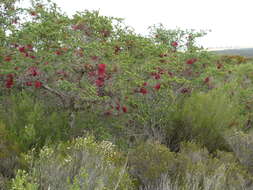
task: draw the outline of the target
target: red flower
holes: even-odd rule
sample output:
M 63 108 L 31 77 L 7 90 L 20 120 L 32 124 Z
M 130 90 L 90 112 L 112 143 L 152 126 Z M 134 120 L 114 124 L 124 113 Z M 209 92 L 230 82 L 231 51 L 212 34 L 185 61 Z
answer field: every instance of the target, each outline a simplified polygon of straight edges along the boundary
M 58 50 L 54 52 L 56 53 L 54 54 L 58 55 L 61 55 L 63 53 L 59 50 Z
M 19 51 L 22 53 L 25 53 L 26 51 L 25 47 L 23 46 L 21 47 L 19 47 Z
M 147 89 L 146 89 L 142 87 L 140 90 L 140 94 L 141 93 L 144 95 L 148 93 Z
M 171 77 L 173 77 L 173 73 L 169 71 L 168 70 L 168 75 Z
M 112 115 L 112 111 L 110 110 L 107 111 L 103 114 L 107 116 L 108 116 Z
M 196 58 L 192 58 L 192 59 L 187 60 L 186 64 L 192 65 L 193 64 L 198 60 Z
M 32 86 L 32 82 L 29 81 L 25 83 L 27 87 L 28 86 Z
M 181 93 L 186 94 L 184 93 L 189 93 L 191 91 L 187 88 L 183 88 L 181 91 Z
M 14 84 L 13 80 L 7 80 L 5 84 L 6 88 L 11 88 Z
M 156 74 L 155 77 L 155 79 L 160 79 L 160 77 L 161 79 L 160 74 Z
M 32 55 L 30 57 L 31 59 L 35 59 L 36 57 Z
M 43 83 L 39 81 L 35 81 L 34 86 L 35 84 L 35 88 L 41 88 L 42 84 Z
M 207 76 L 204 80 L 204 83 L 208 83 L 210 80 L 209 76 L 208 78 Z
M 126 106 L 123 106 L 122 109 L 123 112 L 126 113 L 128 111 Z
M 177 47 L 178 45 L 179 44 L 175 41 L 170 44 L 174 47 Z
M 39 75 L 40 74 L 37 69 L 36 67 L 31 67 L 27 70 L 30 72 L 30 75 L 35 76 Z
M 115 54 L 118 54 L 121 50 L 122 49 L 118 46 L 115 46 L 114 51 Z
M 15 76 L 12 74 L 8 74 L 7 77 L 6 83 L 5 84 L 6 88 L 11 88 L 14 84 L 13 77 Z
M 43 64 L 47 65 L 50 63 L 46 62 Z
M 148 84 L 149 83 L 145 82 L 144 81 L 143 86 L 147 86 Z
M 104 84 L 104 78 L 100 78 L 100 77 L 95 81 L 97 86 L 100 87 L 102 87 Z
M 116 109 L 119 110 L 120 110 L 120 104 L 117 104 Z
M 106 66 L 105 64 L 98 64 L 98 75 L 100 76 L 104 76 L 105 72 Z
M 159 83 L 157 84 L 153 87 L 157 90 L 159 90 L 161 86 L 161 84 Z
M 12 58 L 11 56 L 6 56 L 4 59 L 4 61 L 9 62 L 13 59 Z

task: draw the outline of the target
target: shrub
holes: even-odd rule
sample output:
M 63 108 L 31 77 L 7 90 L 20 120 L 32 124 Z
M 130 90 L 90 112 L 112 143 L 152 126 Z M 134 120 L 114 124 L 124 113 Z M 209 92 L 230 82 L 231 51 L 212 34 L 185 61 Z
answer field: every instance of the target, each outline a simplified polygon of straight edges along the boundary
M 175 157 L 174 153 L 170 152 L 168 148 L 156 142 L 157 143 L 146 142 L 148 143 L 143 143 L 133 149 L 129 156 L 130 171 L 133 176 L 137 177 L 141 184 L 146 184 L 150 182 L 152 183 L 153 182 L 160 178 L 162 174 L 172 173 L 176 170 L 172 168 L 176 167 L 175 166 Z
M 230 99 L 230 97 L 220 89 L 215 89 L 211 91 L 206 93 L 202 92 L 195 93 L 191 95 L 191 97 L 187 98 L 181 103 L 175 105 L 171 111 L 170 123 L 168 124 L 166 138 L 167 136 L 167 144 L 174 150 L 179 150 L 179 143 L 182 141 L 195 141 L 204 145 L 211 151 L 215 151 L 216 149 L 225 150 L 229 149 L 229 148 L 223 136 L 225 132 L 231 128 L 235 124 L 237 124 L 233 127 L 240 127 L 241 125 L 240 107 L 236 99 Z
M 41 147 L 50 142 L 56 142 L 63 139 L 67 139 L 67 131 L 68 122 L 67 113 L 62 111 L 58 111 L 49 107 L 42 102 L 35 99 L 33 95 L 28 93 L 22 92 L 20 93 L 14 94 L 8 98 L 6 98 L 5 104 L 1 105 L 0 117 L 5 125 L 10 139 L 18 144 L 20 152 L 29 150 L 30 148 L 37 147 Z
M 233 131 L 226 135 L 225 137 L 231 148 L 242 165 L 244 165 L 246 169 L 252 173 L 253 173 L 253 163 L 252 159 L 253 153 L 252 149 L 253 145 L 253 134 L 251 130 L 249 133 L 245 133 L 241 131 Z
M 26 178 L 30 178 L 29 182 L 35 186 L 37 184 L 40 189 L 58 189 L 65 190 L 74 189 L 72 190 L 85 189 L 89 190 L 96 189 L 120 189 L 124 190 L 133 188 L 133 186 L 129 176 L 126 170 L 126 160 L 121 158 L 115 150 L 111 142 L 105 142 L 97 143 L 90 137 L 88 138 L 78 138 L 69 143 L 59 144 L 56 148 L 48 147 L 42 148 L 37 158 L 35 157 L 34 152 L 30 152 L 25 158 L 30 166 L 29 174 L 22 178 L 24 182 Z M 12 183 L 12 189 L 18 183 L 20 177 L 18 174 Z
M 160 174 L 158 178 L 152 178 L 152 180 L 148 180 L 140 186 L 140 190 L 167 190 L 169 189 L 174 190 L 179 189 L 210 190 L 212 189 L 217 190 L 225 189 L 226 190 L 235 189 L 233 190 L 242 189 L 250 189 L 253 187 L 249 184 L 252 182 L 252 178 L 240 165 L 236 160 L 233 154 L 224 152 L 218 152 L 216 157 L 208 153 L 207 149 L 193 143 L 182 143 L 181 146 L 180 152 L 176 153 L 174 159 L 170 159 L 166 160 L 174 167 L 166 167 Z M 141 168 L 149 167 L 154 169 L 157 167 L 145 161 L 150 159 L 147 155 L 140 163 L 147 164 L 145 167 L 143 165 Z M 170 168 L 171 169 L 173 168 L 172 172 L 164 172 Z M 157 157 L 159 158 L 160 153 L 157 152 Z

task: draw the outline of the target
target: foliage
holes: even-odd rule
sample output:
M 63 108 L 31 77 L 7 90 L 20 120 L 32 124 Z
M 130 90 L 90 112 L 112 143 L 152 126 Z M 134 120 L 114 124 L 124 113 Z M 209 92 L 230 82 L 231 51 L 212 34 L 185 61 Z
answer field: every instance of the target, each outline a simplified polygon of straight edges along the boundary
M 119 154 L 116 152 L 112 143 L 104 141 L 98 144 L 90 137 L 85 138 L 78 138 L 68 143 L 60 144 L 55 148 L 44 146 L 39 153 L 38 157 L 35 156 L 33 151 L 26 155 L 23 156 L 30 166 L 30 173 L 26 174 L 22 171 L 19 171 L 16 177 L 12 182 L 12 188 L 15 189 L 15 187 L 21 184 L 25 187 L 30 184 L 38 189 L 46 189 L 50 188 L 55 189 L 85 189 L 89 190 L 94 189 L 132 189 L 132 183 L 126 171 L 126 165 Z M 26 179 L 30 178 L 31 182 Z M 25 175 L 19 175 L 20 173 Z
M 150 36 L 138 35 L 119 18 L 103 16 L 97 11 L 82 11 L 68 17 L 52 0 L 32 0 L 30 8 L 20 8 L 18 0 L 4 1 L 0 2 L 0 147 L 0 188 L 25 189 L 166 189 L 250 189 L 252 170 L 250 147 L 253 110 L 252 93 L 252 60 L 239 56 L 219 56 L 200 47 L 196 43 L 197 39 L 205 35 L 207 31 L 167 29 L 161 24 L 150 27 Z

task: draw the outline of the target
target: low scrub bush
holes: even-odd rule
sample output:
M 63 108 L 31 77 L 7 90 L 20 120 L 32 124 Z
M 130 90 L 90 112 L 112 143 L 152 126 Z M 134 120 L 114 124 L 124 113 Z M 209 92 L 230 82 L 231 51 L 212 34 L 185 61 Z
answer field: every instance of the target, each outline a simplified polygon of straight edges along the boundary
M 35 189 L 42 189 L 67 190 L 71 189 L 73 190 L 84 189 L 91 190 L 118 189 L 127 190 L 133 189 L 133 185 L 127 171 L 127 160 L 122 158 L 116 151 L 112 143 L 104 141 L 100 143 L 96 143 L 91 137 L 87 138 L 78 138 L 66 144 L 59 144 L 56 148 L 48 147 L 42 148 L 37 158 L 32 151 L 27 155 L 24 156 L 30 166 L 28 173 L 24 171 L 19 171 L 16 177 L 12 182 L 11 189 L 26 189 L 31 186 Z
M 137 148 L 135 153 L 130 160 L 130 164 L 135 173 L 134 173 L 142 182 L 140 186 L 142 190 L 166 190 L 170 189 L 173 190 L 177 189 L 182 190 L 186 189 L 203 190 L 209 190 L 213 189 L 217 190 L 244 189 L 251 189 L 252 176 L 240 165 L 232 153 L 221 152 L 217 152 L 215 157 L 207 151 L 207 149 L 193 143 L 182 143 L 181 145 L 180 152 L 176 153 L 172 153 L 162 145 L 156 145 L 148 143 L 145 146 L 150 148 L 141 149 Z M 149 174 L 150 179 L 146 178 Z M 153 148 L 158 147 L 160 148 Z

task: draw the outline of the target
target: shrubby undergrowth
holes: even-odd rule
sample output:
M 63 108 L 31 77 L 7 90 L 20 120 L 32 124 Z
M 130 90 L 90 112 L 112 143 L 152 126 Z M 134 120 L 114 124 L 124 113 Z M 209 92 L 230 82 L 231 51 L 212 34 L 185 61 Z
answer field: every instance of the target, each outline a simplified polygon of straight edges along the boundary
M 252 160 L 252 125 L 253 121 L 252 82 L 253 70 L 252 59 L 239 56 L 217 55 L 200 48 L 196 45 L 196 39 L 205 35 L 206 31 L 167 29 L 161 25 L 151 26 L 149 36 L 141 36 L 125 25 L 122 19 L 103 16 L 97 11 L 89 11 L 79 12 L 70 17 L 66 15 L 52 1 L 32 0 L 31 8 L 19 8 L 16 0 L 0 2 L 0 159 L 0 189 L 26 190 L 101 189 L 181 190 L 192 189 L 197 190 L 252 189 L 253 165 Z

